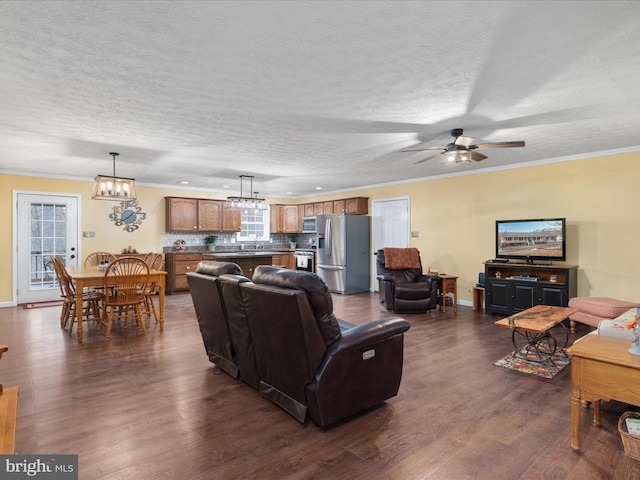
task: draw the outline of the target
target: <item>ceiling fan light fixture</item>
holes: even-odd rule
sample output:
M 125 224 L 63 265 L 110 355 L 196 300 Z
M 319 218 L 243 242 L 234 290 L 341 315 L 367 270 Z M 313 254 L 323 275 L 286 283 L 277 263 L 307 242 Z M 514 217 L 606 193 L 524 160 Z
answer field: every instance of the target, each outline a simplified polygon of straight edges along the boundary
M 419 164 L 435 158 L 440 157 L 444 159 L 443 164 L 459 164 L 468 163 L 472 161 L 478 162 L 487 158 L 484 154 L 477 152 L 478 149 L 502 148 L 525 147 L 525 141 L 493 142 L 494 143 L 473 144 L 474 138 L 463 136 L 463 129 L 451 129 L 451 134 L 454 138 L 453 142 L 448 143 L 446 147 L 431 147 L 401 150 L 404 152 L 412 152 L 428 150 L 441 150 L 441 152 L 427 157 L 415 162 Z
M 464 150 L 455 150 L 457 151 L 448 152 L 445 156 L 445 164 L 456 164 L 467 163 L 471 162 L 471 156 L 468 151 Z
M 137 197 L 135 187 L 135 178 L 117 177 L 115 173 L 115 158 L 120 154 L 116 152 L 109 153 L 113 158 L 113 176 L 103 175 L 97 175 L 94 180 L 94 186 L 92 195 L 92 199 L 99 200 L 119 201 L 128 200 L 135 200 Z

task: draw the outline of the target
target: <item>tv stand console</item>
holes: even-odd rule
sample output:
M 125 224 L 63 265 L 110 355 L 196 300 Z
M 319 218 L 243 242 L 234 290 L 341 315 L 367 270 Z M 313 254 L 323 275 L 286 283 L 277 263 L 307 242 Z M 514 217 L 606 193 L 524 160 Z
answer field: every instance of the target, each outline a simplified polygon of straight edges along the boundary
M 500 263 L 494 261 L 485 263 L 485 312 L 491 314 L 495 313 L 507 316 L 527 309 L 537 305 L 545 305 L 566 307 L 570 298 L 577 296 L 577 266 L 569 265 L 545 265 L 518 263 Z

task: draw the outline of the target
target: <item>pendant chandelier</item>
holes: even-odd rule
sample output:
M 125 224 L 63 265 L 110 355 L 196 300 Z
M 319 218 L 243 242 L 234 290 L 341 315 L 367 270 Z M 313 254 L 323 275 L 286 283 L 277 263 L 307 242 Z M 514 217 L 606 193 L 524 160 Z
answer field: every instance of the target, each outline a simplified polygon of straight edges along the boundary
M 240 175 L 241 186 L 240 191 L 240 196 L 231 196 L 227 197 L 226 206 L 230 208 L 247 208 L 257 210 L 266 210 L 268 207 L 264 198 L 257 198 L 258 192 L 253 192 L 253 176 L 245 175 Z M 246 178 L 250 179 L 250 185 L 249 196 L 245 197 L 243 194 L 243 183 Z M 255 197 L 252 195 L 255 194 Z
M 92 199 L 117 201 L 126 200 L 136 200 L 135 184 L 135 180 L 131 178 L 116 177 L 115 172 L 115 158 L 120 154 L 116 152 L 110 152 L 113 158 L 113 176 L 99 175 L 96 176 L 93 190 Z

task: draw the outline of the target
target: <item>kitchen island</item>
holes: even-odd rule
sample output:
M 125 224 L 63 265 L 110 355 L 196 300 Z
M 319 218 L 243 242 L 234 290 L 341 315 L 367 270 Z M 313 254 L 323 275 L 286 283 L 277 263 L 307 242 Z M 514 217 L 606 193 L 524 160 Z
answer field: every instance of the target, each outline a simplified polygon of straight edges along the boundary
M 232 262 L 239 265 L 247 278 L 252 279 L 253 273 L 256 267 L 260 265 L 273 265 L 273 256 L 282 256 L 282 252 L 273 251 L 257 250 L 246 251 L 242 250 L 240 251 L 215 253 L 217 252 L 206 253 L 202 255 L 202 260 L 207 260 L 228 262 Z
M 275 265 L 294 268 L 293 255 L 294 251 L 290 249 L 280 250 L 269 250 L 254 249 L 250 250 L 218 251 L 201 250 L 166 252 L 167 282 L 167 293 L 172 293 L 184 291 L 189 291 L 186 276 L 187 272 L 195 272 L 199 262 L 205 260 L 231 262 L 238 264 L 242 269 L 246 277 L 251 279 L 255 268 L 259 265 Z

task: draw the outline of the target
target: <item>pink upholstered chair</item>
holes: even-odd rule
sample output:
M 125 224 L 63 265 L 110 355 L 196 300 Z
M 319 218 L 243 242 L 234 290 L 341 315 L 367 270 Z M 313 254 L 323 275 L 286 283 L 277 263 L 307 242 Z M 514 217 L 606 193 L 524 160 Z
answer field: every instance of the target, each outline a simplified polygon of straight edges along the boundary
M 632 308 L 638 307 L 636 303 L 618 300 L 606 297 L 574 297 L 569 300 L 569 307 L 577 308 L 578 312 L 570 316 L 570 327 L 572 332 L 575 332 L 577 322 L 596 327 L 603 320 L 610 320 L 615 318 Z

